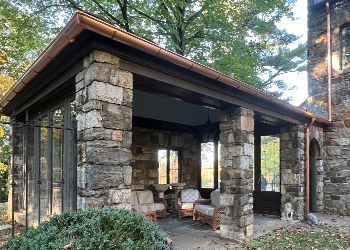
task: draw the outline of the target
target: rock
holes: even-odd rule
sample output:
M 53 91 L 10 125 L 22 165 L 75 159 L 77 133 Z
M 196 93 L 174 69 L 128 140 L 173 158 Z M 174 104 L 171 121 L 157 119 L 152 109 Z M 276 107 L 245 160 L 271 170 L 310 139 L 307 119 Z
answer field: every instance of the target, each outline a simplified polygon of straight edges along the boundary
M 312 213 L 311 213 L 307 215 L 307 222 L 310 224 L 318 224 L 318 219 L 316 215 Z

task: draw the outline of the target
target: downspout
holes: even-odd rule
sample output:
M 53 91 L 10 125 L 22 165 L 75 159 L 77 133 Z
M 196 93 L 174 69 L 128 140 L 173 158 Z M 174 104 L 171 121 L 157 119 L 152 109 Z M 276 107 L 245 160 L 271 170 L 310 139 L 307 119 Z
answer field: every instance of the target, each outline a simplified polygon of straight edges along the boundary
M 328 0 L 326 3 L 326 13 L 327 33 L 327 60 L 328 64 L 327 68 L 328 86 L 328 92 L 327 90 L 328 96 L 328 121 L 332 122 L 332 60 L 331 41 L 331 15 L 330 4 Z
M 305 183 L 306 200 L 305 213 L 305 217 L 306 219 L 310 211 L 310 182 L 309 178 L 310 166 L 310 129 L 313 125 L 315 120 L 315 118 L 312 118 L 312 119 L 307 125 L 305 129 L 305 177 L 304 175 Z

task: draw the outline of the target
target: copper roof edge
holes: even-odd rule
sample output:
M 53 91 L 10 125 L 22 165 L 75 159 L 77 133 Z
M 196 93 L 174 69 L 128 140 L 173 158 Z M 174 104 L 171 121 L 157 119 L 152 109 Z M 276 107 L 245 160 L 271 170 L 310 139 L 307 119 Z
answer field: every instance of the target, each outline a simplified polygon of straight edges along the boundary
M 330 124 L 328 120 L 318 116 L 306 110 L 297 107 L 266 92 L 246 84 L 240 81 L 226 75 L 216 70 L 186 58 L 176 53 L 161 47 L 149 41 L 117 27 L 85 12 L 77 11 L 66 25 L 56 37 L 47 47 L 16 83 L 9 90 L 0 101 L 0 106 L 2 110 L 14 97 L 13 93 L 20 92 L 24 86 L 28 83 L 39 73 L 69 44 L 75 41 L 76 37 L 84 30 L 88 30 L 122 43 L 134 48 L 192 71 L 235 88 L 264 99 L 269 102 L 277 104 L 310 118 L 314 118 L 321 123 Z

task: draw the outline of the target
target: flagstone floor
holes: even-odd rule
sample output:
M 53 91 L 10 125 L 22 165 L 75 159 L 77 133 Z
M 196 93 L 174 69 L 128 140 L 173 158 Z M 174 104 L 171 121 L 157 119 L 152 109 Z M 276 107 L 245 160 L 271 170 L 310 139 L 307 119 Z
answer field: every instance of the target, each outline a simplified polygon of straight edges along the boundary
M 184 250 L 195 249 L 203 249 L 214 250 L 228 249 L 238 243 L 238 241 L 221 238 L 219 230 L 215 231 L 212 229 L 210 225 L 203 225 L 197 221 L 193 221 L 191 217 L 180 219 L 179 220 L 176 214 L 169 214 L 166 218 L 158 220 L 159 226 L 168 233 L 169 237 L 173 240 L 174 249 Z M 292 223 L 283 221 L 273 216 L 265 216 L 254 214 L 254 231 L 255 229 L 254 237 L 258 237 L 272 230 L 286 226 L 286 223 Z

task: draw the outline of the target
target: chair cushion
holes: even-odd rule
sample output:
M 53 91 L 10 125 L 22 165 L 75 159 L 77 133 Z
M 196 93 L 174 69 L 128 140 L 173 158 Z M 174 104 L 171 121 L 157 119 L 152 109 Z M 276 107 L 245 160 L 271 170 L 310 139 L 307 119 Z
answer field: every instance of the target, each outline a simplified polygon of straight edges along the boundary
M 151 204 L 136 205 L 132 205 L 132 209 L 138 212 L 147 212 L 151 211 L 155 212 L 160 210 L 164 210 L 165 208 L 164 204 L 162 203 L 153 203 Z
M 140 205 L 145 204 L 149 204 L 154 203 L 153 193 L 152 192 L 148 190 L 143 190 L 145 191 L 136 191 L 137 193 L 138 201 Z
M 148 205 L 132 205 L 132 209 L 138 212 L 147 212 L 152 211 Z
M 193 203 L 182 203 L 181 205 L 181 209 L 193 209 Z
M 210 197 L 211 201 L 211 205 L 216 206 L 214 207 L 219 206 L 220 206 L 220 194 L 219 190 L 213 190 L 215 191 L 211 192 L 211 196 Z
M 136 191 L 131 191 L 131 195 L 132 197 L 131 201 L 132 205 L 138 205 L 139 204 L 138 200 L 137 193 Z
M 199 199 L 200 197 L 199 191 L 194 189 L 186 189 L 181 191 L 181 201 L 184 203 L 192 203 Z
M 215 207 L 211 205 L 196 205 L 195 207 L 195 211 L 196 211 L 211 217 L 213 216 L 213 214 Z
M 151 211 L 155 211 L 153 212 L 157 211 L 157 208 L 155 204 L 153 203 L 154 204 L 146 204 L 145 207 L 147 205 L 150 212 Z
M 159 211 L 160 210 L 164 210 L 165 209 L 165 205 L 162 203 L 154 203 L 154 205 L 157 211 L 158 210 Z

